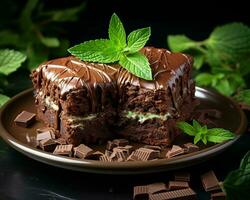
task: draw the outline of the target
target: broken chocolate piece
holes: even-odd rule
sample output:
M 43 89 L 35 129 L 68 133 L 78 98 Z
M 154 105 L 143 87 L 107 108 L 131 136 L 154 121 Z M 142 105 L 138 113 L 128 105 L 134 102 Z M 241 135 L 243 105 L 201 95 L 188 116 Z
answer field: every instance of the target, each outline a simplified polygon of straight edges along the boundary
M 107 162 L 111 162 L 112 161 L 111 158 L 104 154 L 100 156 L 99 159 L 100 161 Z
M 96 152 L 89 153 L 85 158 L 85 159 L 96 160 L 100 160 L 100 157 L 105 154 L 103 154 L 103 153 L 99 151 L 94 151 Z
M 171 191 L 160 193 L 150 195 L 150 199 L 153 200 L 192 200 L 196 199 L 196 193 L 190 188 L 186 188 L 188 189 L 184 189 Z
M 106 148 L 107 150 L 111 150 L 116 147 L 123 147 L 129 144 L 129 141 L 126 139 L 115 139 L 112 141 L 108 141 L 107 144 Z
M 215 173 L 211 170 L 210 171 L 202 175 L 201 178 L 202 184 L 206 192 L 211 191 L 217 190 L 221 189 L 219 183 L 219 182 L 216 176 L 215 177 Z
M 53 140 L 51 138 L 47 138 L 47 139 L 40 140 L 39 143 L 39 147 L 43 150 L 49 152 L 53 152 L 55 149 L 57 145 L 57 143 Z
M 165 192 L 169 190 L 168 189 L 165 183 L 155 183 L 151 184 L 147 186 L 148 188 L 148 192 L 149 194 L 153 194 L 161 192 Z
M 174 177 L 175 181 L 181 181 L 190 182 L 190 173 L 184 172 L 179 172 L 175 174 Z
M 216 193 L 212 193 L 211 196 L 211 200 L 226 200 L 226 193 L 222 192 L 218 192 Z
M 37 135 L 36 140 L 39 141 L 46 139 L 55 139 L 55 135 L 53 131 L 51 130 L 53 129 L 37 129 Z
M 73 145 L 58 145 L 55 149 L 53 153 L 53 154 L 58 155 L 67 156 L 71 157 L 72 155 L 72 153 Z
M 104 154 L 109 157 L 111 156 L 112 152 L 112 151 L 107 150 L 106 149 Z
M 145 148 L 141 147 L 143 148 L 140 148 L 136 150 L 129 156 L 127 160 L 132 160 L 143 161 L 152 160 L 156 159 L 160 157 L 160 151 L 156 150 L 149 149 Z
M 133 200 L 147 200 L 149 199 L 148 188 L 147 186 L 135 186 L 134 189 L 133 196 Z
M 92 149 L 87 146 L 83 144 L 80 144 L 80 145 L 74 148 L 74 157 L 80 158 L 83 159 L 91 152 L 94 150 Z
M 199 147 L 196 145 L 192 143 L 187 143 L 183 145 L 184 147 L 185 154 L 186 153 L 191 153 L 199 151 Z
M 180 155 L 184 153 L 184 149 L 177 145 L 173 145 L 171 149 L 172 150 L 170 150 L 166 153 L 166 157 L 169 158 L 174 157 L 178 155 Z
M 63 145 L 67 144 L 66 140 L 63 138 L 59 138 L 54 140 L 57 144 L 62 145 Z
M 22 127 L 27 127 L 31 125 L 31 124 L 35 122 L 36 114 L 26 111 L 23 111 L 19 114 L 18 114 L 14 121 L 16 125 L 18 125 Z
M 168 189 L 171 190 L 177 190 L 187 188 L 189 188 L 189 186 L 188 182 L 180 181 L 169 181 Z

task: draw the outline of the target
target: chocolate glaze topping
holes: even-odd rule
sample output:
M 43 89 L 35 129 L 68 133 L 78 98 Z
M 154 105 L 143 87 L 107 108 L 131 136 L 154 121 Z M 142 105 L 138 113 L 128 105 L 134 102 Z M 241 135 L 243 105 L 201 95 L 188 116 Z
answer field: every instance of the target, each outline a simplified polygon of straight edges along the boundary
M 101 103 L 104 104 L 107 95 L 116 95 L 117 91 L 120 95 L 123 91 L 123 87 L 129 84 L 133 86 L 138 86 L 143 89 L 150 90 L 158 90 L 160 89 L 165 90 L 169 89 L 172 94 L 173 102 L 176 109 L 178 106 L 178 98 L 176 95 L 176 90 L 182 90 L 183 93 L 188 92 L 190 81 L 188 86 L 184 84 L 184 79 L 188 81 L 192 63 L 192 59 L 190 56 L 180 53 L 172 53 L 165 49 L 160 49 L 152 47 L 145 47 L 140 51 L 148 58 L 151 68 L 152 68 L 153 80 L 151 81 L 144 80 L 135 76 L 122 67 L 118 64 L 109 64 L 111 65 L 104 64 L 84 62 L 72 56 L 52 60 L 44 63 L 39 66 L 34 73 L 38 73 L 37 80 L 38 87 L 41 87 L 42 80 L 46 82 L 45 89 L 51 87 L 51 83 L 59 88 L 59 94 L 63 97 L 70 91 L 85 88 L 87 89 L 87 94 L 91 100 L 92 108 L 92 112 L 96 112 L 98 103 L 96 95 L 101 96 Z M 183 86 L 180 88 L 176 86 L 177 81 L 181 81 Z M 97 95 L 96 93 L 96 89 L 98 86 L 101 90 Z
M 107 85 L 115 87 L 116 85 L 120 88 L 127 83 L 147 89 L 154 90 L 167 88 L 168 86 L 172 87 L 176 79 L 184 73 L 187 63 L 191 68 L 192 57 L 179 53 L 172 53 L 164 49 L 159 49 L 151 47 L 144 47 L 141 51 L 149 60 L 153 75 L 153 81 L 144 80 L 135 76 L 117 64 L 112 64 L 110 65 L 94 63 L 84 62 L 74 57 L 70 56 L 68 57 L 55 59 L 42 64 L 36 70 L 40 72 L 42 77 L 50 81 L 56 82 L 60 89 L 62 95 L 73 89 L 83 88 L 81 86 L 86 86 L 91 93 L 91 88 L 99 86 L 101 87 Z

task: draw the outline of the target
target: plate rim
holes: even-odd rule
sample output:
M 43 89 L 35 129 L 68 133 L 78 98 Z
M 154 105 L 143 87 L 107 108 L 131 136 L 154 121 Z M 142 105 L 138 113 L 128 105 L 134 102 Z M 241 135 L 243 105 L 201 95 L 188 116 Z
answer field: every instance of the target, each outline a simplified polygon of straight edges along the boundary
M 209 93 L 213 95 L 218 95 L 222 98 L 226 99 L 228 102 L 232 103 L 234 107 L 238 110 L 241 118 L 238 128 L 236 131 L 237 135 L 235 139 L 218 144 L 212 146 L 196 152 L 188 154 L 190 156 L 183 155 L 169 159 L 162 159 L 151 161 L 144 161 L 122 162 L 103 162 L 91 160 L 82 160 L 75 158 L 71 158 L 55 155 L 51 153 L 45 152 L 22 142 L 18 140 L 7 131 L 4 126 L 3 122 L 4 118 L 3 119 L 4 113 L 9 106 L 19 98 L 33 91 L 33 88 L 25 90 L 18 94 L 13 97 L 1 107 L 0 112 L 0 135 L 6 143 L 19 152 L 31 158 L 44 163 L 55 166 L 69 169 L 79 171 L 95 173 L 110 174 L 139 174 L 153 172 L 167 171 L 173 169 L 181 168 L 183 163 L 185 166 L 190 166 L 192 161 L 196 161 L 203 158 L 202 161 L 204 161 L 218 154 L 229 147 L 239 139 L 241 134 L 243 134 L 247 127 L 247 120 L 244 112 L 240 108 L 237 103 L 230 98 L 222 95 L 217 92 L 196 86 L 196 91 L 204 92 Z M 164 168 L 167 167 L 168 169 Z

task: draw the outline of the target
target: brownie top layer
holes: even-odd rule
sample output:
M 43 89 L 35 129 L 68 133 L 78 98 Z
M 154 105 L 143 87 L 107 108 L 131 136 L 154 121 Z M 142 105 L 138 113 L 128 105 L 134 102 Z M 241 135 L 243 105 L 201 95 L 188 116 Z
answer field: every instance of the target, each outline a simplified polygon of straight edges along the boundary
M 160 49 L 152 47 L 145 47 L 140 51 L 148 58 L 151 68 L 152 68 L 153 80 L 151 81 L 144 80 L 133 75 L 123 68 L 118 64 L 111 64 L 109 65 L 105 64 L 91 63 L 82 61 L 72 56 L 51 60 L 40 65 L 36 70 L 40 74 L 39 78 L 44 78 L 56 84 L 60 89 L 62 95 L 70 91 L 70 90 L 85 87 L 91 90 L 97 86 L 99 86 L 103 89 L 108 85 L 115 88 L 117 86 L 120 88 L 127 83 L 143 88 L 152 90 L 163 89 L 173 85 L 176 79 L 190 69 L 192 64 L 192 59 L 190 56 L 180 53 L 172 53 L 165 49 Z

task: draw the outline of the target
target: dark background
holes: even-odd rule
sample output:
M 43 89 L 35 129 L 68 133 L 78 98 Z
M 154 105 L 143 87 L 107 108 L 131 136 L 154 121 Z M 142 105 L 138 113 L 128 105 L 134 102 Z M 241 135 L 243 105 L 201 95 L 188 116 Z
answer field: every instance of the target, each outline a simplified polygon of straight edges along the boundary
M 148 1 L 114 0 L 110 1 L 98 0 L 89 0 L 86 7 L 80 15 L 79 19 L 76 22 L 61 24 L 66 31 L 61 33 L 60 37 L 68 38 L 72 45 L 86 40 L 107 37 L 108 23 L 113 12 L 116 12 L 123 22 L 128 33 L 133 30 L 142 27 L 151 26 L 152 30 L 152 34 L 148 45 L 159 47 L 167 47 L 166 38 L 168 34 L 185 34 L 193 39 L 202 40 L 208 37 L 209 33 L 218 25 L 224 24 L 230 22 L 239 21 L 249 25 L 249 7 L 246 1 L 229 1 L 225 2 L 221 1 L 181 1 L 167 0 L 163 1 L 155 0 Z M 0 150 L 7 153 L 2 153 L 0 157 L 0 200 L 59 199 L 79 199 L 94 200 L 105 199 L 110 200 L 131 199 L 133 186 L 146 184 L 156 182 L 167 182 L 169 176 L 171 177 L 172 173 L 164 173 L 134 176 L 111 176 L 97 175 L 74 172 L 53 167 L 34 161 L 24 156 L 12 149 L 0 139 Z M 209 161 L 186 170 L 191 172 L 195 179 L 197 185 L 198 191 L 202 190 L 199 184 L 199 174 L 210 169 L 214 169 L 219 179 L 223 180 L 230 171 L 237 168 L 242 157 L 250 149 L 249 142 L 249 133 L 242 137 L 239 141 L 225 152 Z M 16 1 L 14 5 L 12 0 L 0 0 L 0 7 L 4 8 L 0 14 L 0 29 L 6 27 L 13 19 L 18 17 L 18 12 L 24 5 L 25 1 Z M 75 0 L 44 0 L 45 7 L 58 9 L 70 6 L 78 5 L 83 1 Z M 29 72 L 20 71 L 9 78 L 14 82 L 18 79 L 23 79 L 24 75 L 28 78 Z M 200 192 L 199 194 L 202 199 L 210 199 L 207 194 Z M 13 92 L 8 91 L 10 95 L 14 95 L 18 91 L 13 89 Z M 18 89 L 21 90 L 30 86 L 30 83 Z M 15 89 L 19 84 L 14 84 Z
M 185 34 L 194 39 L 202 40 L 206 38 L 211 31 L 218 25 L 224 24 L 230 22 L 238 21 L 243 22 L 249 25 L 249 7 L 246 2 L 236 1 L 228 1 L 224 4 L 223 1 L 196 1 L 156 0 L 150 1 L 114 0 L 110 1 L 90 0 L 88 2 L 86 11 L 81 14 L 79 25 L 75 26 L 71 26 L 72 30 L 72 40 L 78 42 L 83 40 L 101 37 L 107 37 L 107 31 L 109 19 L 113 12 L 116 12 L 121 19 L 125 26 L 127 33 L 137 28 L 142 27 L 151 26 L 152 30 L 151 38 L 148 44 L 159 47 L 166 47 L 166 36 L 169 34 Z

